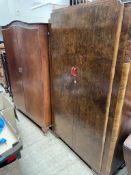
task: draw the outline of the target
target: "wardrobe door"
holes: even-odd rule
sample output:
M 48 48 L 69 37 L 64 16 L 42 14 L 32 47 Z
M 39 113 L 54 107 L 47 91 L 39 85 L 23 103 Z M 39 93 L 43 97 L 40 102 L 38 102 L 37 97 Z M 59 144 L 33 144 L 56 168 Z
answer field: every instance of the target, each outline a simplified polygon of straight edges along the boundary
M 24 96 L 24 92 L 22 78 L 22 64 L 21 55 L 20 53 L 21 47 L 19 47 L 18 34 L 19 36 L 19 30 L 15 25 L 11 24 L 10 25 L 4 28 L 3 28 L 2 32 L 3 34 L 5 47 L 7 55 L 7 59 L 9 68 L 9 72 L 11 81 L 11 84 L 13 96 L 14 101 L 17 107 L 18 108 L 22 110 L 24 112 L 26 111 L 25 106 Z
M 34 121 L 41 126 L 43 126 L 43 99 L 44 95 L 42 89 L 43 91 L 42 72 L 42 61 L 39 43 L 39 25 L 35 25 L 21 24 L 20 29 L 19 41 L 21 42 L 21 56 L 23 64 L 23 81 L 24 91 L 26 110 L 26 114 Z
M 53 113 L 54 129 L 55 133 L 59 136 L 71 146 L 73 146 L 72 140 L 73 134 L 72 136 L 73 123 L 73 119 L 74 105 L 76 98 L 76 93 L 74 89 L 75 83 L 74 85 L 75 78 L 72 74 L 73 67 L 75 64 L 75 60 L 77 56 L 78 55 L 73 55 L 75 54 L 75 50 L 74 46 L 75 42 L 73 37 L 71 41 L 71 37 L 73 36 L 74 31 L 72 30 L 68 31 L 68 29 L 65 29 L 66 25 L 66 23 L 64 24 L 59 18 L 62 15 L 59 15 L 58 20 L 60 20 L 60 23 L 62 23 L 62 27 L 57 26 L 57 20 L 58 19 L 54 18 L 54 23 L 52 23 L 51 42 L 51 46 L 52 50 L 51 52 L 52 56 L 51 65 L 52 93 L 53 103 Z
M 117 1 L 106 1 L 106 3 L 101 1 L 97 4 L 96 2 L 83 6 L 72 7 L 64 9 L 56 10 L 51 17 L 52 27 L 52 39 L 53 37 L 52 46 L 52 77 L 53 81 L 52 85 L 53 89 L 53 98 L 54 112 L 55 130 L 63 140 L 67 142 L 66 133 L 68 133 L 68 140 L 71 136 L 73 141 L 73 148 L 95 171 L 100 172 L 101 168 L 105 139 L 108 117 L 108 111 L 109 109 L 114 72 L 117 56 L 121 24 L 122 24 L 123 6 Z M 69 86 L 66 85 L 70 82 Z M 74 136 L 72 137 L 72 131 Z
M 78 70 L 78 75 L 77 79 L 76 88 L 78 98 L 75 107 L 76 111 L 74 114 L 74 134 L 73 132 L 74 140 L 74 149 L 95 171 L 99 172 L 101 171 L 102 161 L 105 143 L 106 132 L 108 117 L 109 117 L 108 112 L 110 105 L 110 103 L 113 80 L 115 72 L 114 70 L 115 68 L 117 57 L 118 47 L 117 43 L 119 42 L 120 34 L 120 28 L 122 23 L 123 7 L 119 2 L 111 1 L 107 1 L 107 3 L 100 3 L 96 5 L 89 6 L 73 10 L 74 16 L 69 20 L 74 21 L 74 25 L 77 29 L 76 33 L 77 43 L 76 41 L 77 59 L 76 66 Z M 78 16 L 80 16 L 80 20 L 78 20 Z

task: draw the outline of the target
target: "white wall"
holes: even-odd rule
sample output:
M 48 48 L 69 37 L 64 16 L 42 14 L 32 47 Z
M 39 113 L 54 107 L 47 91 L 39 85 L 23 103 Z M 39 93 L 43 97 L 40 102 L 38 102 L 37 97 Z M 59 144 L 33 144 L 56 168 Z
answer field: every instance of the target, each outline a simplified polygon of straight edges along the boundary
M 12 9 L 13 11 L 13 6 L 10 6 L 8 2 L 10 1 L 8 0 L 0 0 L 0 26 L 7 24 L 12 20 L 13 20 L 13 18 L 11 14 Z
M 20 20 L 26 22 L 34 23 L 36 22 L 47 23 L 51 13 L 54 8 L 62 7 L 64 5 L 69 5 L 69 0 L 0 0 L 0 26 L 6 25 L 12 21 L 15 20 Z M 32 9 L 34 3 L 38 2 L 37 3 L 43 2 L 41 3 L 45 4 L 44 3 L 46 4 L 38 8 Z
M 33 0 L 28 1 L 24 3 L 22 2 L 26 0 L 19 0 L 19 4 L 17 0 L 15 14 L 17 20 L 21 20 L 21 21 L 33 23 L 38 22 L 48 23 L 48 19 L 50 18 L 50 15 L 53 9 L 58 7 L 58 5 L 53 5 L 55 4 L 48 3 L 40 7 L 33 9 L 32 10 L 33 4 Z

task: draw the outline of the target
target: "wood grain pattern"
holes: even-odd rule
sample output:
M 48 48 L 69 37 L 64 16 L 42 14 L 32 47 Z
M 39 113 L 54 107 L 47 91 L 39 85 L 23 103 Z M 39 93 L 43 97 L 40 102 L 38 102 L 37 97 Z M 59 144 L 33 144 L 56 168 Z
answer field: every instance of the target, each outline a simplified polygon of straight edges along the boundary
M 43 99 L 42 88 L 41 74 L 42 70 L 42 63 L 40 57 L 40 50 L 38 46 L 38 28 L 32 27 L 32 29 L 26 27 L 22 28 L 18 29 L 21 30 L 19 38 L 21 46 L 22 46 L 21 51 L 21 56 L 23 63 L 23 76 L 24 92 L 25 102 L 27 113 L 28 116 L 32 118 L 36 123 L 40 125 L 42 124 L 43 108 L 43 102 L 42 104 Z
M 14 101 L 18 108 L 22 108 L 20 109 L 24 112 L 26 112 L 25 106 L 24 95 L 23 84 L 22 79 L 22 75 L 18 70 L 21 66 L 22 68 L 21 54 L 19 54 L 21 48 L 19 48 L 18 41 L 18 34 L 19 36 L 18 30 L 17 32 L 15 25 L 13 29 L 13 27 L 9 27 L 8 30 L 3 29 L 2 32 L 4 36 L 7 36 L 4 39 L 6 54 L 7 52 L 7 60 L 9 68 L 11 83 L 12 81 L 11 87 L 12 85 L 12 89 L 14 96 Z M 16 33 L 15 31 L 16 29 Z
M 23 110 L 20 105 L 18 108 L 23 112 L 41 127 L 46 132 L 49 127 L 51 124 L 51 119 L 50 98 L 50 94 L 49 73 L 48 50 L 48 25 L 46 24 L 30 24 L 19 22 L 15 22 L 3 28 L 6 33 L 4 35 L 4 39 L 9 41 L 5 43 L 5 47 L 7 48 L 7 52 L 9 56 L 9 60 L 15 62 L 17 59 L 18 63 L 21 63 L 20 67 L 21 81 L 23 85 L 23 92 L 20 94 L 24 100 L 26 111 L 23 111 Z M 17 58 L 12 56 L 12 52 L 13 48 L 9 49 L 10 46 L 9 43 L 16 39 L 17 37 L 17 45 L 11 44 L 15 48 L 14 53 L 17 54 Z M 13 67 L 11 63 L 10 66 L 10 74 L 14 73 L 16 70 L 16 74 L 18 74 L 18 65 L 14 65 L 17 67 Z M 12 36 L 9 32 L 10 28 L 11 28 L 14 33 L 17 33 L 17 36 L 15 35 Z M 11 82 L 12 84 L 16 82 L 15 81 L 14 78 Z M 15 99 L 16 95 L 14 94 L 13 94 Z M 17 102 L 16 100 L 16 104 L 17 106 Z M 19 76 L 18 79 L 19 81 Z
M 119 93 L 120 89 L 121 85 L 120 86 L 121 80 L 123 67 L 123 63 L 128 68 L 129 65 L 130 67 L 130 59 L 129 61 L 130 56 L 128 55 L 131 55 L 129 51 L 130 49 L 129 43 L 130 43 L 131 36 L 130 32 L 131 28 L 131 24 L 130 19 L 131 11 L 130 4 L 128 4 L 124 9 L 124 15 L 122 29 L 120 41 L 118 56 L 116 67 L 115 76 L 114 80 L 113 87 L 110 109 L 109 113 L 109 117 L 107 129 L 107 133 L 105 147 L 103 159 L 103 165 L 102 170 L 103 174 L 108 174 L 107 171 L 109 172 L 110 166 L 107 167 L 106 161 L 107 161 L 109 154 L 109 147 L 111 148 L 113 143 L 116 150 L 112 149 L 110 151 L 110 156 L 112 156 L 113 157 L 108 160 L 109 164 L 112 164 L 112 171 L 116 171 L 114 170 L 119 167 L 123 164 L 124 164 L 123 153 L 122 146 L 124 141 L 128 135 L 131 131 L 131 126 L 127 123 L 130 123 L 130 118 L 129 113 L 130 107 L 130 103 L 126 103 L 131 101 L 130 94 L 130 89 L 131 85 L 130 81 L 129 77 L 128 79 L 126 90 L 125 98 L 123 102 L 122 114 L 120 116 L 116 114 L 115 118 L 114 115 L 119 98 L 118 91 Z M 113 123 L 118 125 L 118 126 L 114 128 L 115 130 L 114 132 L 112 128 Z M 131 70 L 126 69 L 130 72 L 128 76 L 130 77 Z M 118 119 L 117 124 L 116 122 Z M 129 63 L 127 64 L 124 63 Z M 128 112 L 128 117 L 127 115 Z M 115 133 L 115 138 L 114 136 Z
M 45 24 L 43 28 L 43 25 L 40 25 L 39 28 L 39 46 L 41 50 L 40 55 L 42 59 L 42 71 L 41 78 L 43 81 L 42 80 L 43 95 L 44 93 L 43 98 L 44 113 L 45 114 L 43 115 L 47 117 L 44 117 L 43 127 L 44 125 L 43 129 L 46 133 L 46 130 L 52 125 L 51 114 L 51 99 L 50 95 L 51 91 L 50 86 L 49 63 L 49 37 L 48 39 L 49 33 L 49 25 Z M 44 36 L 44 40 L 43 38 Z
M 100 174 L 102 163 L 102 158 L 104 149 L 104 145 L 107 126 L 108 117 L 111 95 L 117 57 L 122 22 L 123 12 L 123 5 L 116 1 L 107 1 L 107 3 L 100 2 L 98 3 L 90 3 L 90 5 L 80 6 L 67 8 L 58 10 L 53 13 L 51 18 L 52 28 L 51 42 L 52 46 L 52 91 L 54 114 L 54 122 L 55 124 L 54 129 L 57 134 L 73 148 L 76 153 L 80 156 L 96 171 Z M 71 69 L 74 65 L 78 70 L 78 74 L 75 78 L 71 74 Z
M 108 95 L 107 100 L 106 114 L 105 116 L 106 120 L 105 121 L 105 125 L 103 137 L 102 149 L 101 156 L 101 168 L 102 170 L 102 166 L 103 156 L 104 150 L 106 139 L 106 135 L 108 122 L 109 118 L 110 104 L 111 98 L 113 87 L 113 83 L 115 75 L 116 64 L 117 62 L 118 54 L 120 39 L 122 24 L 123 16 L 124 8 L 124 4 L 121 10 L 118 24 L 118 28 L 116 32 L 115 44 L 114 51 L 113 59 L 112 63 L 112 67 L 110 75 L 110 82 Z M 111 167 L 111 166 L 112 165 L 108 166 Z
M 112 130 L 112 134 L 111 138 L 109 150 L 109 155 L 107 163 L 106 170 L 107 174 L 111 173 L 110 172 L 110 168 L 112 163 L 113 156 L 112 152 L 116 151 L 115 150 L 115 147 L 117 142 L 120 129 L 121 120 L 123 104 L 124 104 L 124 100 L 127 84 L 130 68 L 130 63 L 124 63 L 122 71 L 122 76 L 120 85 L 119 89 L 117 102 L 116 107 L 114 118 L 114 120 Z

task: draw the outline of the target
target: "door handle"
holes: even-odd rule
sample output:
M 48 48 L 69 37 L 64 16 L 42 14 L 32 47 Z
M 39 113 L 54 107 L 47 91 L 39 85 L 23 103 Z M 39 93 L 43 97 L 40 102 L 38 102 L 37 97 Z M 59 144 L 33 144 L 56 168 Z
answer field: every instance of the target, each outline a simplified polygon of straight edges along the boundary
M 23 71 L 22 67 L 19 67 L 18 70 L 19 73 L 22 73 Z

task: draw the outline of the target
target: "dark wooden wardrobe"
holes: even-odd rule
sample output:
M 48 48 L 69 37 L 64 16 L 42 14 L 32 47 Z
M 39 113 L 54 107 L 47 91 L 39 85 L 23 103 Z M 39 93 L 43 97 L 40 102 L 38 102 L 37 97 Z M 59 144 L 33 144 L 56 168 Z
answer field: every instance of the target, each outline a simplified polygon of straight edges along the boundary
M 122 144 L 127 135 L 131 132 L 131 104 L 131 97 L 129 90 L 131 87 L 130 78 L 131 68 L 130 70 L 131 50 L 131 3 L 125 4 L 117 0 L 105 0 L 90 2 L 85 5 L 74 6 L 54 11 L 51 17 L 51 56 L 52 102 L 53 112 L 54 132 L 68 144 L 85 162 L 91 166 L 93 170 L 102 175 L 106 175 L 113 174 L 124 163 L 122 151 Z
M 17 108 L 23 112 L 41 127 L 45 132 L 51 124 L 50 100 L 50 96 L 49 73 L 49 66 L 48 57 L 49 53 L 48 46 L 48 24 L 29 24 L 16 21 L 18 22 L 13 22 L 7 26 L 3 27 L 2 33 L 3 33 L 5 47 L 8 59 L 6 60 L 8 61 L 11 84 L 14 102 Z

